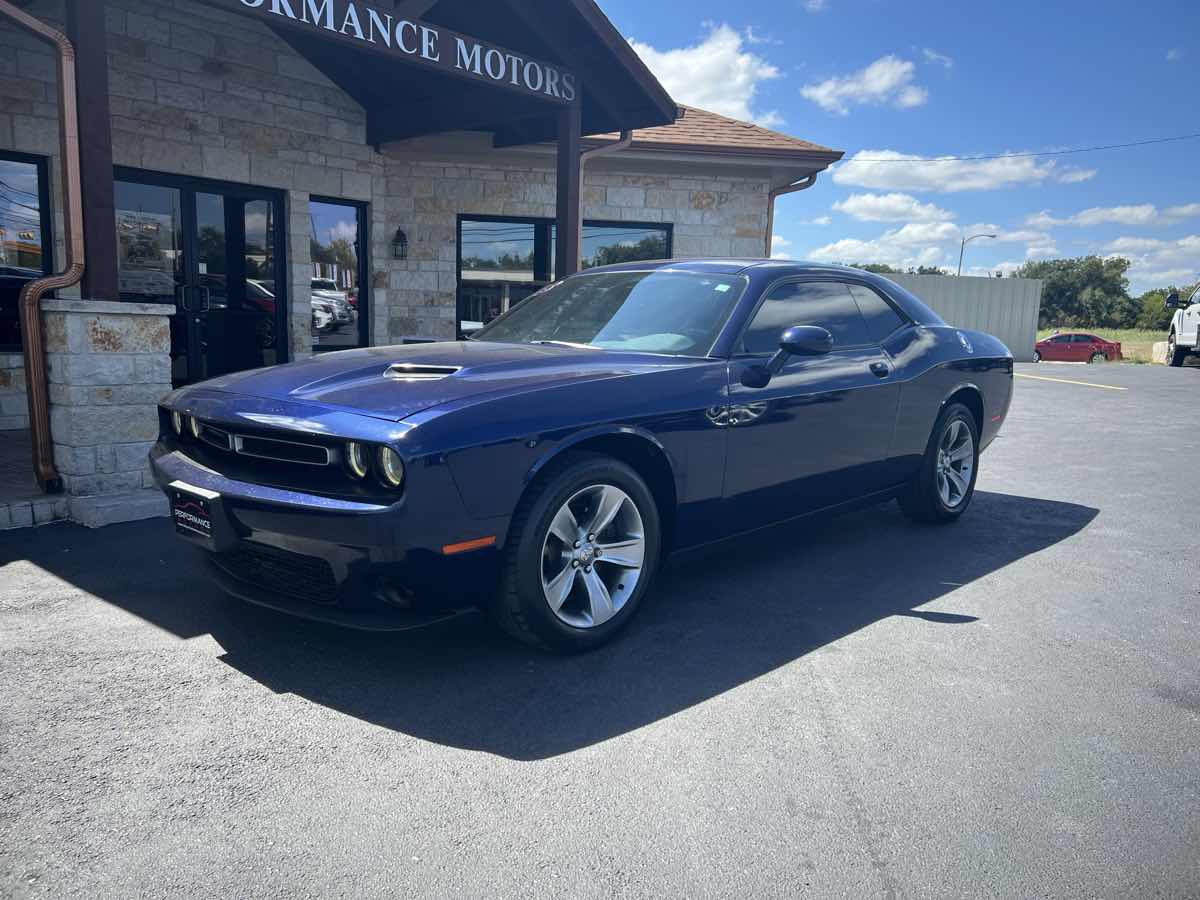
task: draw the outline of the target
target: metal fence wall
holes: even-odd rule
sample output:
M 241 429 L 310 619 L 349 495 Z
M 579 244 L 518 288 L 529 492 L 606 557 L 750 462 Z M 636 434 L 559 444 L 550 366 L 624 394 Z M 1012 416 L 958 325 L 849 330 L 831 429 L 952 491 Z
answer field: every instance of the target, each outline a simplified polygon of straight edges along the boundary
M 895 274 L 886 276 L 917 296 L 948 323 L 957 327 L 987 332 L 1002 340 L 1009 348 L 1017 361 L 1031 361 L 1035 342 L 1043 282 L 1035 279 L 970 277 Z

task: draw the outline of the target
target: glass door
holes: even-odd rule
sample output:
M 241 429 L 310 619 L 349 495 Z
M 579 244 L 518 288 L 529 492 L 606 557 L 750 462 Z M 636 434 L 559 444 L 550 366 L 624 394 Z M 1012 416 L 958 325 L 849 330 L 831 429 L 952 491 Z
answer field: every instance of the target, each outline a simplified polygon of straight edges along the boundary
M 123 299 L 174 304 L 178 311 L 171 324 L 172 382 L 177 386 L 231 372 L 283 362 L 286 354 L 286 315 L 284 266 L 279 254 L 284 242 L 281 200 L 270 192 L 250 188 L 120 171 L 115 185 L 120 291 Z

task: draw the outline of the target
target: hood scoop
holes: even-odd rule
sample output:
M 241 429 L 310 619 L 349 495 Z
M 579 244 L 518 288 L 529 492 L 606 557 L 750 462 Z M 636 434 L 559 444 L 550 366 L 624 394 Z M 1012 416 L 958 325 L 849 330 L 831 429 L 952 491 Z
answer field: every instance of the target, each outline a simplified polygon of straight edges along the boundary
M 439 380 L 450 376 L 460 371 L 461 367 L 455 366 L 412 364 L 394 364 L 387 367 L 384 373 L 384 377 L 394 380 L 403 381 L 426 381 Z

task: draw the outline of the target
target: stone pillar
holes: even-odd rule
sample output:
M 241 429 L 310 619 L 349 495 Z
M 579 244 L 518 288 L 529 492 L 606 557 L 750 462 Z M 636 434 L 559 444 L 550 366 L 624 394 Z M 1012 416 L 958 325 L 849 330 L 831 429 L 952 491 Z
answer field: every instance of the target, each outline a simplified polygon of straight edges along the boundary
M 42 301 L 47 352 L 51 427 L 55 463 L 64 482 L 71 519 L 91 527 L 167 514 L 166 498 L 154 485 L 148 466 L 148 453 L 158 434 L 157 401 L 171 390 L 169 317 L 176 312 L 173 305 L 55 299 Z
M 312 331 L 311 282 L 313 275 L 311 251 L 312 228 L 309 193 L 294 190 L 288 192 L 288 243 L 290 307 L 289 316 L 289 337 L 290 359 L 294 361 L 308 358 L 312 355 L 313 335 Z

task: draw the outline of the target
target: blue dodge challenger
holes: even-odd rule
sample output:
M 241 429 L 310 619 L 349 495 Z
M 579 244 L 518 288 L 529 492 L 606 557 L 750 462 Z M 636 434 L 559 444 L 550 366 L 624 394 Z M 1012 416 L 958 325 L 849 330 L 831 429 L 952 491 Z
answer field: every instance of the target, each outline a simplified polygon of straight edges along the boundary
M 150 456 L 157 482 L 169 496 L 177 534 L 203 548 L 219 583 L 231 595 L 291 613 L 359 628 L 404 629 L 482 607 L 508 634 L 560 652 L 589 649 L 610 639 L 636 616 L 666 555 L 776 523 L 894 499 L 918 523 L 951 522 L 964 513 L 972 500 L 980 453 L 997 435 L 1011 402 L 1013 369 L 1010 351 L 993 336 L 949 327 L 917 298 L 887 279 L 849 268 L 776 261 L 710 259 L 626 264 L 588 270 L 544 288 L 465 341 L 352 350 L 219 378 L 174 391 L 160 405 L 161 435 Z

